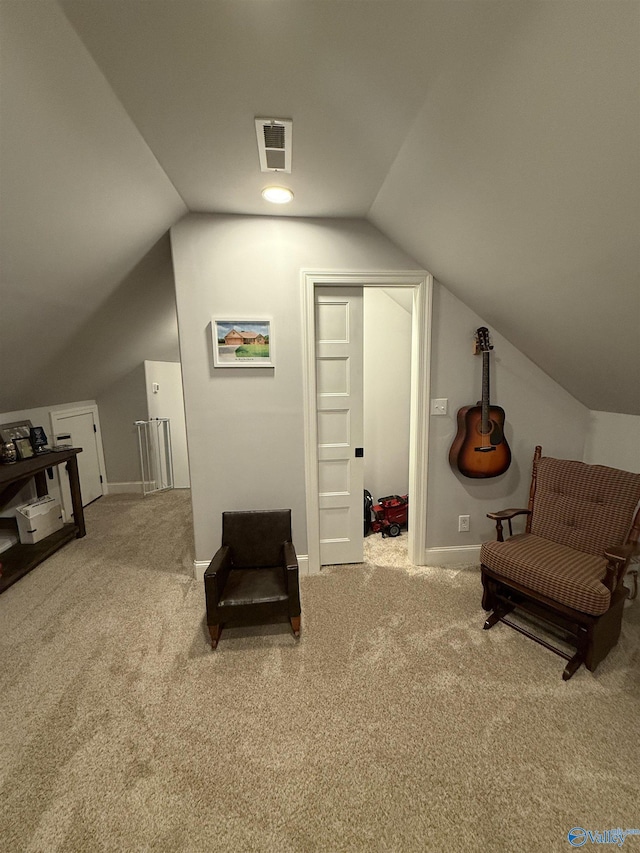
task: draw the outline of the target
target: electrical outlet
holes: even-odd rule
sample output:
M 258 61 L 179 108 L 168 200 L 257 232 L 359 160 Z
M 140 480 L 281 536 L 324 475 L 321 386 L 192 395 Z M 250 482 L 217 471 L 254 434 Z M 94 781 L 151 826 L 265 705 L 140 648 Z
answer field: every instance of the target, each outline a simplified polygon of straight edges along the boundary
M 448 398 L 437 398 L 431 400 L 431 415 L 446 415 L 448 408 Z
M 470 515 L 459 515 L 458 530 L 460 532 L 469 532 L 470 528 Z

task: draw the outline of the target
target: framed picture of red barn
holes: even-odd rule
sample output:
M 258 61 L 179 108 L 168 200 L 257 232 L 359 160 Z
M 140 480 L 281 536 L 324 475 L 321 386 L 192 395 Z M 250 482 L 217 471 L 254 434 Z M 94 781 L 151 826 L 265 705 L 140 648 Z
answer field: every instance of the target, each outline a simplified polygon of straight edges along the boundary
M 214 367 L 218 368 L 235 367 L 245 368 L 252 367 L 275 367 L 272 320 L 242 319 L 224 319 L 212 318 L 213 357 Z

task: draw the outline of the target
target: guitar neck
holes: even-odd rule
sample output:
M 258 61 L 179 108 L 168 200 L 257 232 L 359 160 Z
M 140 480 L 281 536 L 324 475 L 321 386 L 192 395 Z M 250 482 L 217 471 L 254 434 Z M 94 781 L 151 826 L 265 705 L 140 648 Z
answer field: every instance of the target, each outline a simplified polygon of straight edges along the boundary
M 489 351 L 484 351 L 483 356 L 482 396 L 482 427 L 484 431 L 488 431 L 489 419 L 490 397 L 490 382 Z

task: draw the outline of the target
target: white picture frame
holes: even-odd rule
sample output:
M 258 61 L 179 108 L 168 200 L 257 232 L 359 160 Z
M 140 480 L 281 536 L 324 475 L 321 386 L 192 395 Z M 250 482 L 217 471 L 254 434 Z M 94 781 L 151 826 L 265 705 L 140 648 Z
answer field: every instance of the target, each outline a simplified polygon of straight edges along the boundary
M 275 368 L 273 329 L 272 319 L 256 319 L 218 318 L 214 317 L 211 321 L 211 326 L 213 353 L 213 363 L 215 368 Z

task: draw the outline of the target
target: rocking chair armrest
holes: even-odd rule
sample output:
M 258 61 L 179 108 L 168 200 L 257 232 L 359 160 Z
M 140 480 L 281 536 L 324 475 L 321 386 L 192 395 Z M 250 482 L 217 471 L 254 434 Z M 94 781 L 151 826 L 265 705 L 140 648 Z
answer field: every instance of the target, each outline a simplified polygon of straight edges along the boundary
M 608 561 L 606 569 L 607 574 L 603 582 L 608 589 L 612 592 L 621 584 L 626 572 L 627 565 L 632 557 L 640 555 L 640 543 L 627 543 L 627 544 L 616 546 L 610 546 L 605 549 L 604 554 Z
M 627 544 L 615 546 L 610 546 L 605 549 L 604 554 L 607 559 L 614 562 L 624 562 L 634 556 L 640 555 L 640 543 L 627 543 Z
M 492 513 L 487 513 L 487 517 L 494 520 L 506 520 L 511 519 L 518 515 L 525 514 L 530 514 L 530 511 L 527 509 L 520 509 L 511 508 Z
M 509 526 L 509 532 L 510 536 L 513 534 L 511 522 L 513 518 L 519 515 L 530 515 L 531 511 L 528 509 L 520 508 L 511 508 L 492 513 L 487 513 L 487 517 L 496 521 L 496 537 L 498 542 L 503 542 L 504 540 L 502 522 L 506 520 Z

